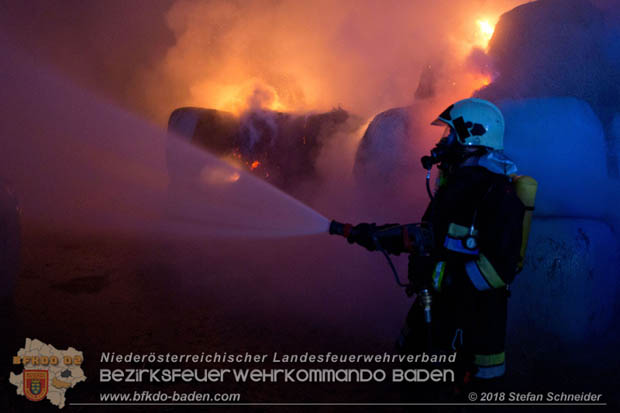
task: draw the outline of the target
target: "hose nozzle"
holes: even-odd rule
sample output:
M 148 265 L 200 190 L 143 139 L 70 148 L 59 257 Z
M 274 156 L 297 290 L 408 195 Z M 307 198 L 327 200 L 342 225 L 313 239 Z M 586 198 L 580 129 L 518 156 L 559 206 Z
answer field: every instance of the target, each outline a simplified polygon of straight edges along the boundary
M 332 220 L 329 227 L 329 234 L 334 235 L 339 235 L 344 237 L 348 237 L 351 233 L 352 226 L 351 224 L 347 224 L 341 223 L 335 220 Z

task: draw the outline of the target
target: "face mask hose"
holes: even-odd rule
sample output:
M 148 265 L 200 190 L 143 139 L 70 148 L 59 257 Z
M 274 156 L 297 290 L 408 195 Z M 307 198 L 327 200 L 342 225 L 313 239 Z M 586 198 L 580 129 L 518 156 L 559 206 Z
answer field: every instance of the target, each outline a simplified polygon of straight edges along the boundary
M 431 168 L 429 168 L 428 170 L 427 168 L 426 181 L 426 187 L 427 193 L 429 197 L 433 202 L 434 198 L 434 197 L 431 190 L 430 185 L 431 172 Z

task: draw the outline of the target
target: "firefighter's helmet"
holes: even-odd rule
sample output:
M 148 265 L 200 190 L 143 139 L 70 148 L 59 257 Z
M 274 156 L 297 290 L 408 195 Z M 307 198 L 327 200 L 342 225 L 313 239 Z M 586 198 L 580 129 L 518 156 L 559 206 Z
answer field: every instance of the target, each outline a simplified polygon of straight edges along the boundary
M 492 103 L 488 101 L 476 98 L 469 98 L 454 103 L 441 113 L 436 120 L 432 122 L 432 125 L 448 125 L 454 132 L 459 143 L 464 146 L 477 146 L 490 148 L 496 150 L 503 150 L 504 124 L 504 119 L 500 110 Z

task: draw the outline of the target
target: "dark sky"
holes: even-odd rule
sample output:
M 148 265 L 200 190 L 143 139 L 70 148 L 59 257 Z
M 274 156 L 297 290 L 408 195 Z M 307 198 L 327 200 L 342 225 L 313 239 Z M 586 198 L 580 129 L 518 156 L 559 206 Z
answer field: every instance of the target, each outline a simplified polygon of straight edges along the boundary
M 95 1 L 67 0 L 59 1 L 34 0 L 30 1 L 0 1 L 0 28 L 18 45 L 33 54 L 43 62 L 51 62 L 78 83 L 144 115 L 147 108 L 140 100 L 136 78 L 144 70 L 160 61 L 167 50 L 174 42 L 173 34 L 166 25 L 165 14 L 173 0 L 117 0 Z

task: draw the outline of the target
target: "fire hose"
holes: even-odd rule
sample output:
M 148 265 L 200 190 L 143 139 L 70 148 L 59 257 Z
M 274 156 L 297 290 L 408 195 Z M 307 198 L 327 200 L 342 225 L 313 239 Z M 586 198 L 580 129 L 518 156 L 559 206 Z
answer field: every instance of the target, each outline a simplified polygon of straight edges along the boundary
M 381 239 L 397 237 L 401 236 L 405 231 L 412 247 L 416 249 L 412 252 L 418 255 L 428 255 L 430 247 L 433 245 L 433 239 L 432 230 L 425 224 L 416 223 L 418 224 L 398 225 L 390 226 L 389 228 L 373 231 L 371 236 L 375 249 L 383 254 L 386 259 L 394 277 L 396 284 L 400 287 L 406 289 L 406 294 L 411 297 L 415 295 L 414 302 L 418 296 L 421 297 L 424 313 L 425 322 L 430 325 L 432 320 L 431 313 L 431 308 L 432 298 L 429 288 L 423 287 L 416 293 L 413 289 L 414 287 L 412 283 L 403 283 L 388 253 L 381 243 Z M 339 235 L 349 239 L 355 237 L 354 228 L 351 224 L 346 224 L 333 220 L 330 224 L 329 233 L 333 235 Z
M 410 224 L 408 225 L 396 225 L 383 229 L 373 231 L 371 236 L 374 247 L 384 255 L 389 265 L 398 286 L 404 288 L 408 296 L 413 298 L 414 304 L 419 296 L 420 297 L 426 328 L 427 349 L 432 350 L 432 331 L 431 327 L 432 319 L 432 295 L 429 288 L 423 287 L 416 292 L 412 283 L 403 283 L 400 278 L 391 258 L 381 242 L 381 238 L 386 238 L 404 236 L 406 231 L 407 240 L 411 240 L 411 247 L 415 248 L 412 252 L 418 255 L 428 255 L 429 251 L 433 244 L 433 234 L 431 229 L 427 225 L 421 224 Z M 330 223 L 329 233 L 333 235 L 339 235 L 355 242 L 355 238 L 354 227 L 350 224 L 344 224 L 334 220 Z

